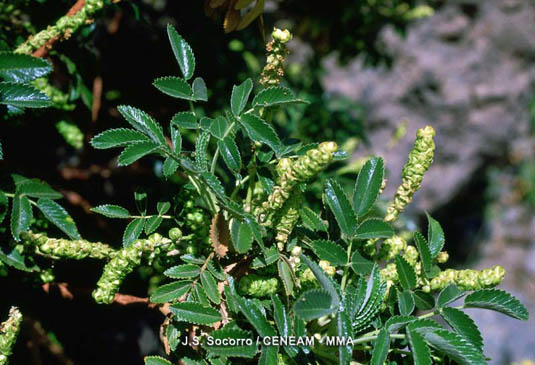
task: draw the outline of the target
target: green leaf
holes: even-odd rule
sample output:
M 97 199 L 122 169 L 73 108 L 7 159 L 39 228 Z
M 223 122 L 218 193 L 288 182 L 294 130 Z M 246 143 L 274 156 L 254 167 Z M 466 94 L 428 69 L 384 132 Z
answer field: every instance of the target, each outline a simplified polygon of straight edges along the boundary
M 393 234 L 393 230 L 391 226 L 386 222 L 380 219 L 375 218 L 371 218 L 364 221 L 360 224 L 356 230 L 356 237 L 360 239 L 386 238 L 390 238 Z
M 6 216 L 9 208 L 9 203 L 8 199 L 3 191 L 0 191 L 0 224 L 2 223 Z
M 17 248 L 13 248 L 13 249 L 7 256 L 0 248 L 0 263 L 2 262 L 7 265 L 15 268 L 15 269 L 27 272 L 32 272 L 39 271 L 39 266 L 38 268 L 36 264 L 31 267 L 28 267 L 25 262 L 25 256 L 21 255 Z
M 422 267 L 426 277 L 430 277 L 432 266 L 432 262 L 431 253 L 427 242 L 424 236 L 418 232 L 414 232 L 414 241 L 419 253 L 420 258 L 422 263 Z
M 196 297 L 196 301 L 200 302 L 203 305 L 209 306 L 210 304 L 209 300 L 205 291 L 200 283 L 196 283 L 193 288 L 192 290 L 194 293 Z
M 190 289 L 192 282 L 190 281 L 176 281 L 171 283 L 163 285 L 157 288 L 150 298 L 150 301 L 154 303 L 161 303 L 172 302 L 180 298 Z
M 516 298 L 510 294 L 502 290 L 496 289 L 482 289 L 472 293 L 465 298 L 464 306 L 467 307 L 488 309 L 500 312 L 514 318 L 527 321 L 529 317 L 529 313 L 523 304 Z
M 182 137 L 180 132 L 179 129 L 172 125 L 170 127 L 171 137 L 172 147 L 175 154 L 179 154 L 181 152 L 182 146 Z
M 208 351 L 213 354 L 228 357 L 253 358 L 257 352 L 257 346 L 252 337 L 252 333 L 238 328 L 229 328 L 228 327 L 211 332 L 209 336 L 202 346 Z M 217 344 L 217 341 L 221 341 L 223 344 Z M 249 345 L 246 344 L 248 339 Z
M 460 298 L 464 295 L 464 292 L 459 289 L 455 284 L 451 284 L 446 287 L 442 289 L 437 298 L 437 306 L 440 308 Z
M 186 80 L 190 79 L 193 75 L 195 68 L 195 60 L 193 52 L 191 48 L 187 42 L 180 36 L 174 27 L 170 23 L 167 26 L 167 31 L 170 43 L 175 57 L 178 63 L 183 75 Z
M 374 263 L 371 261 L 365 258 L 360 254 L 358 250 L 357 251 L 356 249 L 351 258 L 351 267 L 356 274 L 361 275 L 369 275 L 374 267 Z
M 148 356 L 144 358 L 145 365 L 172 365 L 172 363 L 165 359 L 161 357 L 157 356 Z
M 246 318 L 248 322 L 252 325 L 261 337 L 265 337 L 276 336 L 276 332 L 274 328 L 270 325 L 265 316 L 259 308 L 254 302 L 245 298 L 236 295 L 234 297 L 237 305 L 239 309 Z
M 67 212 L 65 209 L 51 199 L 42 198 L 37 201 L 37 206 L 47 219 L 51 222 L 72 239 L 77 240 L 81 239 L 81 238 L 73 219 Z
M 137 130 L 142 133 L 146 135 L 153 141 L 158 145 L 167 146 L 166 142 L 161 125 L 157 122 L 145 112 L 139 109 L 135 108 L 131 106 L 122 105 L 117 107 L 118 110 L 125 119 L 127 121 Z
M 173 175 L 179 167 L 179 163 L 177 161 L 170 157 L 169 157 L 165 159 L 165 160 L 162 167 L 162 172 L 165 177 L 169 177 Z
M 221 300 L 220 294 L 218 290 L 217 283 L 211 273 L 207 271 L 201 273 L 200 277 L 202 285 L 208 297 L 212 302 L 216 304 L 220 304 Z
M 231 110 L 234 116 L 238 117 L 246 106 L 248 100 L 253 87 L 253 81 L 249 78 L 242 83 L 238 86 L 233 86 L 231 97 Z
M 285 307 L 282 303 L 277 295 L 271 294 L 271 298 L 273 305 L 273 316 L 278 330 L 281 337 L 288 337 L 291 333 L 291 324 Z
M 154 232 L 161 224 L 163 220 L 162 216 L 155 215 L 153 216 L 152 216 L 147 219 L 146 220 L 144 228 L 145 234 L 149 235 L 150 234 Z
M 91 207 L 91 211 L 105 216 L 111 218 L 130 218 L 130 214 L 128 210 L 122 207 L 117 205 L 105 204 L 106 205 L 102 205 L 92 208 Z
M 171 204 L 168 202 L 158 202 L 157 205 L 157 210 L 159 215 L 163 215 L 167 213 L 171 207 Z
M 338 308 L 334 305 L 332 296 L 324 289 L 311 289 L 302 294 L 296 301 L 293 308 L 295 314 L 304 320 L 309 321 L 329 314 L 335 311 Z
M 349 238 L 353 236 L 354 234 L 357 221 L 355 214 L 344 192 L 339 184 L 333 179 L 329 179 L 326 184 L 324 192 L 325 200 L 333 213 L 340 228 L 344 235 Z
M 257 116 L 249 113 L 250 114 L 245 114 L 240 117 L 240 121 L 252 141 L 259 142 L 266 144 L 276 153 L 280 151 L 281 142 L 273 127 Z
M 317 256 L 322 260 L 329 261 L 332 265 L 337 266 L 345 265 L 348 259 L 346 251 L 339 245 L 334 242 L 326 240 L 316 240 L 311 243 L 312 249 Z
M 10 222 L 11 232 L 15 240 L 18 241 L 20 240 L 19 236 L 21 232 L 26 231 L 29 229 L 33 216 L 32 208 L 29 200 L 27 196 L 23 196 L 17 193 L 13 198 L 12 205 L 11 218 Z
M 196 265 L 188 264 L 173 266 L 165 271 L 163 274 L 171 278 L 179 279 L 182 278 L 190 278 L 197 277 L 200 273 L 200 267 Z
M 300 216 L 304 225 L 311 230 L 316 231 L 327 232 L 328 228 L 326 222 L 321 219 L 322 218 L 309 208 L 305 206 L 300 209 Z
M 462 364 L 479 365 L 483 365 L 487 363 L 483 354 L 461 335 L 445 330 L 437 330 L 431 331 L 423 331 L 421 333 L 427 343 L 439 351 L 445 353 L 450 358 Z
M 428 214 L 426 214 L 428 221 L 428 238 L 429 246 L 432 258 L 436 258 L 438 254 L 439 254 L 443 247 L 445 242 L 445 238 L 443 230 L 439 222 L 434 219 Z
M 178 112 L 173 116 L 171 120 L 171 124 L 173 124 L 177 126 L 178 127 L 186 129 L 197 129 L 199 128 L 199 124 L 197 120 L 197 118 L 194 113 L 190 112 Z
M 153 86 L 155 87 L 163 93 L 172 97 L 181 99 L 190 100 L 195 100 L 193 95 L 193 91 L 188 83 L 184 79 L 177 77 L 169 76 L 158 78 L 153 81 Z
M 126 147 L 120 155 L 118 159 L 118 166 L 126 166 L 151 153 L 158 149 L 158 144 L 148 141 L 146 142 L 140 142 L 132 144 Z
M 293 272 L 293 270 L 286 260 L 281 258 L 277 264 L 278 272 L 284 287 L 286 295 L 290 297 L 293 293 L 294 285 L 294 279 L 295 275 Z
M 146 191 L 142 188 L 138 187 L 134 193 L 134 196 L 136 208 L 141 215 L 145 216 L 147 209 L 147 205 L 148 195 Z
M 172 304 L 169 308 L 175 316 L 177 320 L 179 320 L 201 325 L 208 325 L 222 320 L 220 313 L 216 309 L 193 302 L 183 302 L 181 303 Z
M 416 275 L 411 265 L 401 256 L 397 255 L 395 258 L 395 263 L 400 283 L 403 289 L 408 290 L 415 288 L 417 282 L 416 279 Z
M 386 360 L 390 346 L 390 338 L 389 334 L 387 330 L 383 328 L 379 332 L 374 347 L 370 364 L 375 365 L 382 365 Z
M 276 346 L 261 346 L 261 354 L 258 361 L 258 365 L 268 365 L 277 364 L 278 362 L 278 347 Z
M 330 295 L 333 301 L 333 306 L 336 307 L 340 304 L 340 296 L 337 289 L 332 281 L 319 266 L 319 265 L 312 261 L 305 255 L 301 254 L 300 257 L 303 262 L 309 267 L 320 284 Z
M 99 134 L 92 139 L 90 143 L 94 148 L 99 149 L 105 149 L 117 147 L 121 147 L 132 143 L 143 142 L 149 141 L 148 137 L 142 133 L 131 129 L 121 128 L 119 129 L 113 129 L 107 130 Z
M 242 160 L 241 162 L 241 157 L 237 146 L 232 136 L 228 136 L 218 141 L 217 144 L 220 150 L 222 156 L 228 168 L 232 171 L 236 172 L 236 173 L 240 171 Z
M 411 291 L 406 290 L 404 291 L 398 291 L 398 304 L 399 310 L 401 315 L 409 315 L 414 311 L 415 305 L 414 299 Z
M 4 78 L 6 81 L 10 81 L 16 83 L 25 83 L 46 75 L 52 71 L 52 67 L 51 63 L 44 59 L 23 54 L 19 54 L 3 51 L 0 54 L 0 77 Z
M 35 179 L 29 179 L 17 185 L 16 190 L 17 193 L 28 196 L 34 198 L 46 198 L 54 200 L 62 198 L 62 194 L 56 191 L 49 186 L 46 182 Z
M 0 82 L 0 104 L 2 104 L 18 108 L 41 108 L 50 106 L 52 103 L 48 96 L 34 87 L 26 84 L 17 84 L 9 82 Z
M 410 347 L 412 353 L 413 359 L 415 365 L 432 365 L 431 357 L 431 353 L 429 348 L 425 342 L 423 336 L 416 331 L 408 327 L 406 333 L 407 331 L 407 336 Z
M 192 84 L 193 97 L 194 97 L 196 101 L 206 101 L 208 100 L 208 96 L 207 89 L 205 82 L 201 77 L 196 77 L 198 78 L 195 78 Z
M 203 171 L 207 171 L 209 167 L 208 156 L 208 147 L 210 140 L 210 133 L 203 131 L 198 137 L 196 141 L 195 148 L 195 159 L 199 170 Z
M 483 351 L 483 340 L 478 328 L 472 319 L 466 314 L 462 311 L 456 308 L 449 307 L 441 308 L 440 314 L 444 319 L 453 329 L 456 332 L 468 340 L 472 345 L 476 347 L 481 351 Z
M 225 194 L 225 191 L 223 186 L 217 177 L 213 174 L 209 172 L 206 171 L 201 173 L 201 176 L 210 189 L 216 194 L 216 196 L 222 200 L 226 200 L 227 198 Z
M 141 218 L 137 218 L 133 220 L 127 225 L 127 226 L 123 234 L 123 247 L 127 247 L 131 245 L 134 241 L 138 239 L 143 230 L 145 220 Z
M 352 328 L 351 318 L 349 318 L 348 314 L 343 310 L 337 312 L 336 320 L 337 328 L 336 326 L 337 333 L 337 337 L 345 339 L 353 339 L 354 335 Z M 347 364 L 351 363 L 353 350 L 352 345 L 348 344 L 347 345 L 338 347 L 339 357 L 339 364 Z
M 227 120 L 226 118 L 222 116 L 218 116 L 218 117 L 214 119 L 210 125 L 209 130 L 212 135 L 218 139 L 222 139 L 224 138 L 227 131 L 229 125 Z M 207 118 L 202 118 L 205 119 Z
M 386 322 L 384 327 L 391 333 L 393 333 L 404 327 L 410 323 L 418 319 L 417 318 L 417 317 L 412 316 L 400 315 L 396 315 L 391 317 L 386 321 Z
M 354 210 L 357 216 L 360 217 L 364 216 L 373 206 L 379 194 L 384 175 L 384 162 L 382 158 L 375 157 L 368 160 L 360 170 L 356 182 L 353 195 L 353 204 Z
M 252 248 L 253 236 L 252 230 L 249 225 L 242 222 L 234 218 L 231 223 L 231 235 L 234 248 L 237 252 L 242 254 L 248 251 Z
M 267 107 L 289 103 L 301 103 L 305 101 L 296 98 L 291 90 L 285 87 L 278 86 L 276 87 L 269 87 L 259 92 L 254 98 L 252 104 L 253 107 Z
M 413 292 L 416 307 L 420 310 L 428 310 L 434 308 L 435 304 L 434 296 L 430 294 L 419 290 Z

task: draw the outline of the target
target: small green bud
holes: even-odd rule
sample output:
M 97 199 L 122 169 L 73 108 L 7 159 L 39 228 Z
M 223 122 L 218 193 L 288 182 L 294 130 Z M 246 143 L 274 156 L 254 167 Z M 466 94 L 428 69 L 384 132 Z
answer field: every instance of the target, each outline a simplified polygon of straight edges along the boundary
M 182 237 L 182 231 L 177 227 L 175 227 L 171 229 L 168 234 L 169 234 L 169 238 L 174 241 L 177 241 L 181 239 Z
M 292 249 L 291 254 L 293 256 L 298 257 L 302 252 L 302 248 L 300 246 L 296 246 Z

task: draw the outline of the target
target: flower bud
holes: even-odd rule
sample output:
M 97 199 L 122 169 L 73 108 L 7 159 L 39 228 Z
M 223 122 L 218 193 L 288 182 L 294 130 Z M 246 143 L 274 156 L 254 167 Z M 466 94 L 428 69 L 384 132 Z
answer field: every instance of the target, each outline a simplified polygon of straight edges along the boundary
M 177 241 L 181 239 L 182 237 L 182 231 L 177 227 L 175 227 L 171 229 L 168 234 L 169 234 L 169 238 L 174 241 Z

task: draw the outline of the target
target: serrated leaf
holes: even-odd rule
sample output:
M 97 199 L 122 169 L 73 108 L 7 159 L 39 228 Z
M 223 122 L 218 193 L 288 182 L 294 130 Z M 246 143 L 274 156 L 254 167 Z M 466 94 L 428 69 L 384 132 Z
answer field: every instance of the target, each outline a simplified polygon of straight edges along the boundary
M 413 289 L 416 285 L 417 281 L 416 279 L 416 275 L 412 266 L 401 256 L 398 254 L 395 258 L 395 263 L 400 283 L 403 289 L 408 290 Z
M 260 142 L 265 144 L 269 146 L 277 155 L 279 151 L 281 146 L 281 142 L 273 127 L 257 116 L 253 114 L 248 113 L 241 116 L 240 121 L 242 125 L 245 129 L 250 139 L 256 142 Z
M 312 261 L 305 255 L 301 254 L 300 257 L 303 262 L 309 267 L 320 284 L 330 295 L 333 301 L 333 306 L 336 307 L 340 304 L 340 297 L 338 291 L 333 282 L 325 273 L 319 266 L 319 265 Z
M 173 116 L 171 120 L 171 124 L 173 124 L 177 126 L 178 127 L 186 129 L 197 129 L 199 128 L 199 124 L 197 120 L 197 118 L 194 113 L 190 112 L 178 112 Z
M 432 365 L 431 357 L 431 353 L 429 348 L 425 342 L 423 336 L 411 328 L 407 328 L 407 336 L 410 347 L 412 353 L 413 359 L 415 365 Z
M 434 308 L 435 304 L 434 296 L 430 294 L 422 291 L 417 290 L 413 292 L 416 307 L 420 310 L 428 310 Z
M 380 219 L 372 218 L 364 221 L 357 227 L 355 233 L 357 238 L 362 239 L 385 238 L 390 238 L 393 234 L 393 230 L 389 223 L 385 222 Z
M 28 196 L 34 198 L 47 198 L 53 200 L 59 199 L 63 197 L 63 195 L 52 188 L 46 182 L 35 179 L 28 179 L 21 183 L 16 186 L 16 192 L 19 194 Z
M 0 54 L 0 77 L 4 78 L 6 81 L 10 81 L 16 83 L 25 83 L 46 75 L 52 71 L 52 65 L 45 59 L 34 57 L 24 54 L 19 54 L 3 51 Z
M 157 288 L 150 298 L 150 301 L 154 303 L 161 303 L 172 302 L 179 299 L 181 297 L 190 289 L 192 282 L 190 281 L 176 281 L 171 283 L 163 285 Z
M 296 98 L 291 90 L 285 87 L 279 86 L 275 86 L 273 87 L 269 87 L 259 92 L 254 98 L 252 103 L 253 107 L 267 107 L 284 104 L 291 103 L 301 103 L 305 101 Z
M 196 301 L 200 302 L 202 305 L 209 306 L 210 302 L 207 296 L 206 292 L 203 288 L 201 284 L 197 282 L 194 286 L 192 290 L 194 292 L 196 299 Z
M 145 220 L 141 218 L 137 218 L 133 220 L 127 225 L 127 226 L 123 234 L 123 247 L 127 247 L 131 245 L 134 241 L 138 239 L 143 230 Z
M 47 95 L 32 86 L 24 84 L 17 84 L 9 82 L 0 82 L 0 104 L 2 104 L 17 108 L 41 108 L 51 106 L 52 102 Z
M 403 328 L 410 323 L 418 319 L 416 318 L 418 317 L 403 315 L 397 315 L 390 317 L 386 322 L 384 327 L 387 330 L 391 333 L 393 333 Z
M 229 229 L 228 224 L 223 214 L 220 212 L 214 215 L 210 228 L 210 241 L 213 249 L 216 254 L 220 257 L 225 257 L 228 251 L 229 244 L 230 238 L 230 233 Z
M 167 146 L 166 142 L 161 125 L 155 121 L 152 117 L 145 112 L 139 109 L 129 106 L 125 105 L 121 105 L 117 107 L 118 110 L 125 119 L 127 121 L 137 130 L 142 133 L 146 135 L 153 141 L 158 145 Z
M 261 337 L 265 337 L 276 336 L 276 332 L 274 328 L 270 325 L 266 318 L 266 317 L 253 301 L 247 299 L 236 295 L 234 297 L 237 305 L 239 309 L 249 322 L 255 329 Z
M 244 81 L 244 82 L 237 86 L 233 86 L 231 97 L 231 110 L 234 116 L 238 117 L 246 106 L 248 99 L 253 87 L 253 81 L 249 78 Z
M 456 332 L 465 338 L 476 347 L 481 351 L 483 351 L 483 340 L 480 332 L 477 326 L 471 318 L 466 314 L 462 311 L 456 308 L 449 307 L 441 308 L 440 314 L 444 319 L 453 329 Z
M 241 162 L 241 157 L 237 146 L 235 142 L 233 137 L 228 136 L 223 139 L 218 141 L 217 144 L 220 150 L 220 152 L 228 168 L 232 171 L 236 173 L 240 171 L 242 160 Z
M 192 88 L 193 96 L 194 97 L 196 101 L 207 101 L 208 99 L 208 95 L 207 88 L 205 82 L 201 77 L 196 77 L 198 78 L 195 78 L 192 84 Z
M 369 275 L 374 267 L 374 263 L 371 261 L 363 257 L 356 249 L 351 258 L 351 267 L 356 274 L 361 275 Z
M 231 235 L 234 248 L 238 253 L 244 253 L 248 251 L 252 248 L 253 236 L 252 231 L 249 225 L 241 222 L 237 219 L 233 219 L 231 223 Z
M 228 327 L 211 332 L 208 340 L 203 343 L 203 347 L 210 353 L 222 356 L 229 357 L 252 358 L 257 354 L 257 346 L 252 337 L 252 333 L 238 328 L 226 328 Z M 218 345 L 216 341 L 229 341 L 225 344 Z M 246 340 L 250 340 L 250 345 L 246 344 Z M 212 346 L 208 344 L 212 342 Z M 237 341 L 235 342 L 229 342 L 231 341 Z
M 439 351 L 445 353 L 450 358 L 462 364 L 479 365 L 487 364 L 484 355 L 470 343 L 470 342 L 460 335 L 446 330 L 435 330 L 433 331 L 425 331 L 421 333 L 427 343 Z
M 261 348 L 261 353 L 258 361 L 258 365 L 266 365 L 277 364 L 278 360 L 278 347 L 276 346 L 266 346 L 262 345 Z M 265 0 L 261 0 L 259 1 L 263 1 Z
M 159 215 L 163 215 L 167 213 L 171 207 L 171 204 L 168 202 L 158 202 L 157 205 L 157 210 Z
M 326 184 L 324 192 L 325 200 L 334 215 L 339 226 L 344 235 L 349 238 L 354 235 L 357 221 L 355 214 L 341 186 L 333 179 L 329 179 Z
M 105 149 L 117 147 L 121 147 L 127 145 L 131 143 L 144 142 L 149 141 L 149 138 L 142 133 L 138 131 L 130 129 L 122 128 L 117 129 L 113 129 L 107 130 L 99 134 L 92 139 L 90 143 L 94 148 L 99 149 Z
M 346 339 L 347 340 L 354 337 L 351 320 L 346 312 L 342 310 L 337 312 L 336 319 L 336 325 L 337 334 L 338 338 Z M 353 347 L 349 343 L 344 346 L 338 346 L 339 360 L 339 364 L 349 364 L 352 359 Z
M 221 304 L 221 297 L 215 280 L 211 273 L 207 271 L 201 273 L 200 279 L 204 289 L 208 297 L 213 303 L 217 304 Z
M 165 177 L 169 177 L 173 175 L 179 167 L 179 163 L 177 161 L 170 157 L 169 157 L 165 159 L 165 160 L 162 167 L 162 172 Z
M 381 187 L 384 175 L 384 159 L 375 157 L 368 160 L 364 165 L 359 172 L 356 182 L 353 195 L 353 206 L 357 217 L 361 217 L 368 213 L 376 201 Z
M 301 208 L 300 212 L 300 216 L 304 225 L 311 230 L 316 231 L 327 232 L 328 228 L 326 222 L 321 219 L 316 213 L 306 206 Z
M 197 277 L 200 273 L 200 267 L 196 265 L 190 264 L 180 265 L 174 266 L 166 270 L 164 273 L 168 277 L 177 279 L 184 278 L 190 278 Z
M 181 78 L 177 77 L 169 76 L 158 78 L 153 81 L 153 86 L 155 87 L 163 93 L 172 97 L 181 99 L 190 100 L 195 100 L 193 95 L 193 91 L 187 81 Z
M 398 294 L 398 304 L 399 310 L 401 315 L 409 315 L 414 311 L 415 305 L 414 299 L 411 291 L 406 290 L 404 291 L 399 291 Z
M 203 131 L 198 137 L 196 141 L 195 148 L 195 159 L 199 170 L 203 171 L 207 171 L 209 167 L 208 162 L 208 145 L 210 141 L 210 133 Z
M 276 325 L 280 336 L 285 337 L 291 335 L 291 324 L 289 320 L 288 314 L 285 307 L 280 300 L 277 295 L 271 295 L 271 299 L 273 304 L 273 314 Z
M 482 308 L 496 311 L 507 315 L 514 318 L 527 321 L 529 317 L 529 313 L 523 304 L 516 298 L 510 294 L 502 290 L 496 289 L 482 289 L 473 292 L 465 298 L 464 306 L 474 308 Z
M 172 147 L 175 154 L 179 154 L 181 152 L 182 148 L 182 137 L 180 132 L 178 128 L 172 125 L 170 127 L 171 137 Z
M 251 267 L 255 269 L 265 267 L 277 261 L 280 257 L 280 255 L 276 247 L 270 247 L 272 248 L 266 250 L 263 257 L 261 256 L 254 257 Z
M 216 322 L 221 321 L 222 318 L 220 314 L 216 309 L 193 302 L 184 302 L 170 305 L 169 309 L 175 315 L 176 319 L 196 324 L 203 325 L 207 325 L 212 324 Z
M 120 155 L 118 159 L 118 166 L 126 166 L 151 153 L 158 149 L 158 144 L 148 141 L 146 142 L 140 142 L 132 144 L 126 147 Z
M 145 234 L 148 235 L 154 232 L 161 224 L 163 220 L 163 218 L 159 216 L 155 215 L 146 219 L 145 225 L 144 228 Z
M 291 296 L 293 294 L 294 284 L 294 279 L 295 275 L 290 265 L 281 257 L 277 264 L 279 276 L 282 282 L 287 296 Z
M 388 331 L 385 329 L 380 330 L 374 345 L 374 348 L 372 354 L 371 363 L 369 364 L 376 365 L 382 365 L 386 360 L 390 346 L 390 337 Z
M 65 209 L 51 199 L 42 198 L 37 201 L 37 206 L 47 219 L 51 222 L 72 239 L 77 240 L 81 239 L 81 238 L 73 219 L 67 212 Z
M 337 266 L 345 265 L 348 259 L 346 251 L 339 245 L 334 242 L 326 240 L 316 240 L 311 243 L 311 247 L 315 254 L 322 260 L 329 261 L 332 265 Z
M 333 299 L 327 291 L 323 289 L 311 289 L 302 294 L 296 301 L 293 308 L 294 313 L 301 318 L 308 321 L 327 315 L 335 311 L 337 307 L 333 304 Z
M 145 365 L 172 365 L 172 363 L 165 359 L 161 357 L 157 356 L 148 356 L 144 358 L 144 361 Z
M 445 238 L 443 230 L 439 222 L 434 219 L 428 214 L 426 213 L 427 218 L 428 222 L 428 238 L 429 248 L 431 253 L 431 257 L 434 258 L 439 254 L 443 247 L 445 242 Z
M 29 200 L 27 196 L 23 196 L 16 194 L 12 200 L 12 208 L 10 222 L 10 226 L 12 235 L 16 241 L 20 240 L 19 236 L 21 232 L 26 231 L 29 229 L 33 216 L 32 208 Z
M 432 262 L 431 253 L 427 242 L 424 236 L 418 232 L 414 232 L 414 241 L 419 253 L 420 258 L 422 263 L 422 268 L 427 278 L 431 277 L 430 276 L 432 266 Z
M 91 207 L 91 211 L 105 216 L 111 218 L 130 218 L 130 214 L 128 210 L 118 205 L 105 204 L 92 208 Z
M 222 116 L 218 116 L 218 117 L 214 119 L 210 125 L 209 130 L 212 135 L 218 139 L 220 139 L 224 138 L 226 133 L 227 133 L 227 129 L 229 125 L 227 120 L 226 118 Z
M 28 267 L 25 262 L 25 256 L 21 255 L 17 248 L 13 248 L 9 254 L 5 254 L 0 248 L 0 261 L 7 265 L 19 270 L 27 272 L 32 272 L 40 270 L 37 265 L 33 265 L 32 267 Z
M 451 284 L 446 287 L 442 289 L 437 298 L 437 306 L 440 308 L 460 298 L 464 295 L 464 292 L 459 289 L 455 284 Z
M 190 79 L 193 75 L 195 68 L 195 60 L 193 52 L 191 48 L 187 42 L 180 36 L 174 27 L 170 23 L 167 26 L 167 31 L 169 39 L 173 52 L 181 70 L 183 75 L 186 80 Z
M 219 180 L 215 175 L 211 173 L 206 171 L 201 173 L 201 176 L 210 189 L 215 193 L 218 198 L 222 200 L 226 200 L 227 198 L 225 194 L 225 191 L 223 186 Z

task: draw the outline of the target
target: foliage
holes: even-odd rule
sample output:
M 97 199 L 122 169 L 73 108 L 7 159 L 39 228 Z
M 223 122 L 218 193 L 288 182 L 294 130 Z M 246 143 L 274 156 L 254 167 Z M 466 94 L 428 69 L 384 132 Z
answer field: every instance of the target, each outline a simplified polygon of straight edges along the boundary
M 133 106 L 121 105 L 116 108 L 130 127 L 109 129 L 95 136 L 90 143 L 97 149 L 121 148 L 117 163 L 125 167 L 149 156 L 163 160 L 162 173 L 169 180 L 180 177 L 183 186 L 148 215 L 148 195 L 140 190 L 134 195 L 137 214 L 112 202 L 95 207 L 92 212 L 126 222 L 121 248 L 82 240 L 71 216 L 55 201 L 63 196 L 42 181 L 13 175 L 14 191 L 0 191 L 0 222 L 9 219 L 12 240 L 0 254 L 3 265 L 50 278 L 48 268 L 41 268 L 41 255 L 50 260 L 97 258 L 106 262 L 92 297 L 100 304 L 121 303 L 125 298 L 119 291 L 126 276 L 141 266 L 158 267 L 169 280 L 151 293 L 149 306 L 167 315 L 161 330 L 167 355 L 178 358 L 187 364 L 210 363 L 243 363 L 244 359 L 260 363 L 320 362 L 347 364 L 353 359 L 375 364 L 412 362 L 419 364 L 454 362 L 485 365 L 481 333 L 462 308 L 490 309 L 521 320 L 529 319 L 525 307 L 513 296 L 496 288 L 506 272 L 499 266 L 481 271 L 441 269 L 448 256 L 444 251 L 445 235 L 438 221 L 428 215 L 427 235 L 415 231 L 412 245 L 400 237 L 393 223 L 418 189 L 434 156 L 434 131 L 430 126 L 420 130 L 403 171 L 403 181 L 385 213 L 373 208 L 384 186 L 384 160 L 373 156 L 362 166 L 350 198 L 335 177 L 321 181 L 321 171 L 331 164 L 348 158 L 335 142 L 310 143 L 282 139 L 271 119 L 277 110 L 303 103 L 290 89 L 278 85 L 278 74 L 263 73 L 262 82 L 270 87 L 255 89 L 251 78 L 233 88 L 224 114 L 211 117 L 199 111 L 209 99 L 205 80 L 195 76 L 196 59 L 190 46 L 170 24 L 166 30 L 181 74 L 156 78 L 153 85 L 164 94 L 191 108 L 176 113 L 165 128 L 148 113 Z M 70 239 L 56 239 L 35 231 L 33 206 Z M 323 187 L 321 201 L 303 198 L 310 182 L 319 179 Z M 161 357 L 149 356 L 144 361 L 150 365 L 171 364 Z M 453 307 L 454 302 L 466 295 L 464 305 Z M 275 343 L 275 336 L 297 341 Z M 200 340 L 190 347 L 185 338 Z M 285 33 L 275 29 L 274 38 Z M 8 356 L 9 347 L 1 356 Z

